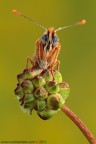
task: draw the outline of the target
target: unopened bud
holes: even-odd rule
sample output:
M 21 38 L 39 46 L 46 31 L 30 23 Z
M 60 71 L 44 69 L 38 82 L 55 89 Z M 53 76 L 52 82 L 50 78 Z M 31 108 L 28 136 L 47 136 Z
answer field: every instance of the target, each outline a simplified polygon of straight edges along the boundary
M 23 72 L 25 76 L 25 79 L 33 79 L 35 74 L 32 75 L 32 73 L 31 69 L 25 69 Z M 35 73 L 35 72 L 34 71 L 34 73 Z
M 50 71 L 46 69 L 47 70 L 43 70 L 41 74 L 41 75 L 45 80 L 46 82 L 49 81 L 53 80 L 52 74 L 51 71 Z
M 19 83 L 22 83 L 25 78 L 25 75 L 22 73 L 17 75 L 17 79 Z
M 51 94 L 53 95 L 49 95 L 47 99 L 47 106 L 51 109 L 57 110 L 58 109 L 62 107 L 62 106 L 65 102 L 63 98 L 60 94 Z
M 38 100 L 39 99 L 35 100 L 34 105 L 34 109 L 37 111 L 41 111 L 45 109 L 46 105 L 46 101 Z
M 21 85 L 25 93 L 32 93 L 33 89 L 33 85 L 31 81 L 27 80 L 24 80 Z
M 34 93 L 34 95 L 37 99 L 41 100 L 45 100 L 48 96 L 48 92 L 44 89 L 46 88 L 41 87 L 39 88 L 37 88 Z
M 55 71 L 54 74 L 54 78 L 57 83 L 61 83 L 62 81 L 62 76 L 60 72 L 59 71 Z
M 46 83 L 45 88 L 50 94 L 54 93 L 58 93 L 59 92 L 59 88 L 58 84 L 54 81 L 50 81 Z
M 44 86 L 46 82 L 45 81 L 42 77 L 37 77 L 33 79 L 32 82 L 35 87 L 40 87 Z
M 21 97 L 22 95 L 23 97 L 24 92 L 23 94 L 23 90 L 21 86 L 17 86 L 17 87 L 14 91 L 16 95 Z
M 25 97 L 25 103 L 30 103 L 35 101 L 34 95 L 32 94 L 26 94 Z
M 64 101 L 69 95 L 70 91 L 69 85 L 67 83 L 63 82 L 59 84 L 60 89 L 59 94 L 63 97 Z
M 53 114 L 55 114 L 59 111 L 48 109 L 50 108 L 47 108 L 42 111 L 37 111 L 37 113 L 41 119 L 45 120 L 49 119 L 55 115 Z

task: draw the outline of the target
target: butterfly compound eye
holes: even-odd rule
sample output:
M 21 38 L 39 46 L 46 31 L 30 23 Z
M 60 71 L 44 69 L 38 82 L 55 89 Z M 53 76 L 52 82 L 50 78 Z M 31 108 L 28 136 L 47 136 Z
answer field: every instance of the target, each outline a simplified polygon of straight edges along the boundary
M 48 40 L 48 38 L 47 34 L 45 34 L 41 37 L 41 41 L 44 45 Z
M 53 46 L 57 46 L 55 45 L 57 44 L 59 40 L 57 36 L 54 36 L 52 42 L 53 40 Z

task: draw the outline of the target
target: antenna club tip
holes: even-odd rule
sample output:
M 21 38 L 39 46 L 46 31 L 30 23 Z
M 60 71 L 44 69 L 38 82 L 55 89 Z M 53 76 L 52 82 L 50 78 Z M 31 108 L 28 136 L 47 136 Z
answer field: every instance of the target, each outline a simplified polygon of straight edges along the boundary
M 14 9 L 13 8 L 12 13 L 18 16 L 21 14 L 16 10 Z
M 86 20 L 84 19 L 82 20 L 80 20 L 80 24 L 82 25 L 86 24 Z

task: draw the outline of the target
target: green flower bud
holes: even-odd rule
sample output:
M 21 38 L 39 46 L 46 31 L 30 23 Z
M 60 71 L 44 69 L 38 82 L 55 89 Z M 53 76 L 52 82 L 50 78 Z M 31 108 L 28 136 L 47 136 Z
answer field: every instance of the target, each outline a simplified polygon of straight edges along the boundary
M 62 81 L 62 76 L 60 72 L 59 71 L 55 71 L 54 74 L 54 78 L 57 83 L 61 83 Z
M 21 85 L 25 93 L 32 93 L 33 89 L 33 85 L 31 81 L 27 80 L 24 80 Z
M 22 83 L 25 78 L 25 75 L 22 73 L 17 75 L 17 79 L 19 83 Z
M 57 110 L 58 109 L 62 107 L 62 106 L 65 102 L 63 98 L 60 94 L 51 94 L 53 95 L 49 95 L 47 99 L 47 106 L 51 109 Z
M 29 110 L 30 112 L 31 113 L 33 109 L 35 99 L 33 95 L 34 94 L 27 94 L 23 96 L 19 101 L 21 102 L 21 106 L 24 108 Z
M 48 96 L 48 92 L 44 89 L 46 88 L 41 87 L 39 88 L 37 88 L 34 93 L 34 95 L 37 99 L 41 100 L 45 100 Z
M 24 73 L 25 77 L 25 79 L 32 79 L 38 75 L 42 72 L 42 69 L 25 69 L 23 73 Z
M 17 87 L 14 91 L 16 95 L 21 97 L 22 95 L 23 97 L 24 92 L 23 94 L 23 90 L 21 86 L 17 86 Z
M 31 115 L 32 113 L 33 108 L 34 110 L 34 103 L 32 102 L 28 102 L 30 103 L 25 103 L 23 107 L 26 109 L 28 109 L 30 112 Z
M 30 112 L 31 113 L 33 109 L 35 99 L 33 95 L 34 94 L 24 94 L 26 95 L 22 95 L 24 96 L 19 99 L 19 101 L 21 102 L 21 106 L 25 109 L 22 110 L 26 109 L 29 110 Z M 26 110 L 24 111 L 27 112 Z
M 63 82 L 59 84 L 60 89 L 59 94 L 63 97 L 64 101 L 69 95 L 70 91 L 69 85 L 67 83 Z
M 63 83 L 59 83 L 59 87 L 62 88 L 69 88 L 69 84 L 65 82 L 61 82 Z
M 37 99 L 34 103 L 34 109 L 37 111 L 41 111 L 45 109 L 46 105 L 46 101 L 39 100 Z
M 33 85 L 36 87 L 40 87 L 44 86 L 46 82 L 45 81 L 43 78 L 38 76 L 39 77 L 34 78 L 32 81 Z
M 32 102 L 32 104 L 35 100 L 34 95 L 32 94 L 26 94 L 25 97 L 25 102 L 23 103 L 28 103 Z
M 30 69 L 25 69 L 23 72 L 25 76 L 25 79 L 33 79 L 34 77 L 34 75 L 36 75 L 35 71 L 33 71 Z
M 32 110 L 34 109 L 34 103 L 25 103 L 23 107 L 26 109 L 27 109 L 31 112 L 29 113 L 32 114 Z
M 53 79 L 51 72 L 52 71 L 50 71 L 46 69 L 45 70 L 44 69 L 40 75 L 41 76 L 45 79 L 46 83 L 48 81 L 54 80 Z
M 34 103 L 33 102 L 29 102 L 24 104 L 24 108 L 26 108 L 32 110 L 34 107 Z
M 54 93 L 58 93 L 59 92 L 59 88 L 58 84 L 54 81 L 50 81 L 46 83 L 45 88 L 50 94 Z
M 37 111 L 37 113 L 41 119 L 46 120 L 52 118 L 50 117 L 54 117 L 52 116 L 58 112 L 56 110 L 52 110 L 48 108 L 47 108 L 42 111 Z

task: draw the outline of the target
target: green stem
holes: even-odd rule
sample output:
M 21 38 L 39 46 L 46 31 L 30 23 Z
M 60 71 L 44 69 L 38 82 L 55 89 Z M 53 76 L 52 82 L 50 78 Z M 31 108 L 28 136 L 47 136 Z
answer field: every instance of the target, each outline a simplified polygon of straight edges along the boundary
M 85 136 L 89 142 L 91 144 L 96 144 L 96 140 L 92 134 L 82 121 L 71 111 L 68 107 L 64 104 L 61 109 L 62 109 L 63 112 L 74 122 Z

